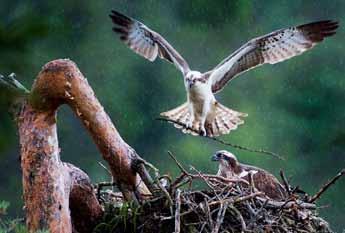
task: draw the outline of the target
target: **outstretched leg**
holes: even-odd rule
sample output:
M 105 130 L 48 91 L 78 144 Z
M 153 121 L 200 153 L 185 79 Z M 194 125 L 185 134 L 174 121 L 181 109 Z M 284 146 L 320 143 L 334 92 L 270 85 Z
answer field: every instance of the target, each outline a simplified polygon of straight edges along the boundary
M 194 117 L 194 112 L 193 105 L 189 103 L 188 108 L 188 112 L 189 110 L 190 117 L 186 125 L 188 129 L 189 128 L 193 128 L 193 123 L 195 118 Z
M 205 125 L 208 113 L 209 113 L 210 108 L 209 104 L 204 104 L 202 111 L 201 117 L 200 122 L 201 120 L 200 130 L 200 134 L 203 136 L 207 136 L 207 131 L 206 133 Z

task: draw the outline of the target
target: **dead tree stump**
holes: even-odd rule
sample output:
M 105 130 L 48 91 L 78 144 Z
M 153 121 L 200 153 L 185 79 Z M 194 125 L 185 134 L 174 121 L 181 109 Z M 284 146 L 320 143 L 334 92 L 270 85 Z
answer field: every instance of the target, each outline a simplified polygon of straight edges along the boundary
M 23 187 L 26 216 L 28 229 L 32 232 L 45 228 L 51 232 L 91 232 L 98 219 L 102 216 L 103 210 L 94 193 L 90 180 L 86 174 L 72 165 L 61 162 L 60 158 L 56 126 L 57 109 L 63 104 L 69 105 L 76 115 L 82 122 L 91 135 L 103 156 L 108 163 L 114 180 L 126 200 L 130 200 L 136 203 L 142 199 L 143 195 L 151 194 L 144 183 L 145 181 L 152 192 L 156 187 L 143 166 L 141 166 L 143 161 L 136 153 L 121 137 L 113 124 L 94 94 L 87 81 L 73 62 L 66 59 L 61 59 L 50 62 L 44 66 L 34 83 L 32 89 L 28 94 L 25 89 L 25 96 L 19 104 L 19 110 L 16 115 L 19 133 L 21 152 L 21 163 L 23 174 Z M 5 79 L 0 80 L 12 88 L 24 89 L 15 79 Z M 143 183 L 137 172 L 142 175 Z

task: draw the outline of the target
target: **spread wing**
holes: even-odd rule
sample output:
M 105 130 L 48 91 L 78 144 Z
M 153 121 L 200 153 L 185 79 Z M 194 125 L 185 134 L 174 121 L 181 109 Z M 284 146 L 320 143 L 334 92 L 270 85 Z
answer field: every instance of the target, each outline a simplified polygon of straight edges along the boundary
M 151 61 L 153 61 L 156 59 L 157 55 L 161 58 L 166 60 L 174 64 L 183 74 L 187 73 L 190 69 L 187 63 L 183 58 L 162 36 L 148 28 L 148 27 L 136 20 L 128 17 L 118 12 L 113 10 L 111 14 L 109 15 L 115 25 L 113 31 L 120 35 L 120 39 L 132 49 L 133 51 Z
M 231 80 L 239 74 L 266 63 L 273 64 L 283 61 L 300 54 L 312 48 L 326 37 L 334 35 L 338 26 L 338 22 L 329 20 L 323 21 L 315 22 L 285 29 L 278 30 L 264 36 L 253 39 L 248 42 L 224 60 L 216 67 L 212 70 L 206 73 L 212 78 L 212 91 L 216 92 L 220 90 Z

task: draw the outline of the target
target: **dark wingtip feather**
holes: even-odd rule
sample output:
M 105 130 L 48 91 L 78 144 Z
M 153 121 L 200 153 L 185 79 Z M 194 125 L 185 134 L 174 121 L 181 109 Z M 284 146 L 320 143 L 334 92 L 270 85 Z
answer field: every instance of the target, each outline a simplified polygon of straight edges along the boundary
M 325 37 L 329 37 L 334 35 L 335 33 L 336 35 L 336 30 L 339 26 L 339 22 L 334 20 L 324 20 L 322 21 L 312 22 L 312 23 L 301 25 L 297 27 L 299 30 L 303 31 L 308 38 L 313 42 L 322 42 Z
M 115 16 L 113 17 L 118 17 L 123 18 L 129 21 L 132 21 L 130 20 L 132 19 L 127 16 L 117 11 L 113 10 L 111 10 L 112 15 L 111 13 L 110 16 L 110 17 Z
M 333 31 L 329 32 L 324 32 L 321 34 L 325 37 L 329 37 L 332 36 L 336 34 L 336 31 Z
M 321 30 L 321 34 L 325 37 L 334 36 L 332 35 L 336 34 L 336 30 L 339 26 L 339 22 L 337 21 L 333 21 L 331 20 L 327 23 L 325 23 Z
M 113 23 L 118 25 L 126 27 L 131 24 L 132 24 L 133 20 L 125 15 L 122 14 L 114 10 L 112 10 L 110 15 L 108 16 L 112 19 Z
M 125 41 L 127 40 L 128 36 L 128 31 L 124 28 L 113 27 L 112 30 L 117 34 L 119 34 L 120 38 L 120 40 Z
M 120 34 L 126 34 L 129 32 L 124 28 L 113 27 L 113 31 Z

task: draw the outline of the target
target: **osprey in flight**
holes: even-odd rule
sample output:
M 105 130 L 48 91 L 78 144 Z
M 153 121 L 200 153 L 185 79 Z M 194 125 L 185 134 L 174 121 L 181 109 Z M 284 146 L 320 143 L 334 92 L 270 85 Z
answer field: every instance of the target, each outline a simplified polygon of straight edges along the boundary
M 269 197 L 276 200 L 282 200 L 286 198 L 287 194 L 283 186 L 279 183 L 278 179 L 268 172 L 260 168 L 240 163 L 237 159 L 235 155 L 225 150 L 217 151 L 210 160 L 219 162 L 219 169 L 217 175 L 227 178 L 239 178 L 244 179 L 250 182 L 250 175 L 251 173 L 253 184 L 256 189 L 265 193 Z
M 116 11 L 112 11 L 111 18 L 115 26 L 113 30 L 119 34 L 121 40 L 125 42 L 133 51 L 151 61 L 155 60 L 157 56 L 170 62 L 176 66 L 182 73 L 187 94 L 187 102 L 176 108 L 160 114 L 173 122 L 176 122 L 175 127 L 179 128 L 183 128 L 183 132 L 195 135 L 199 134 L 205 136 L 218 136 L 222 134 L 228 134 L 231 130 L 235 130 L 239 125 L 245 123 L 241 118 L 247 116 L 247 114 L 235 111 L 224 106 L 217 101 L 214 94 L 220 91 L 227 83 L 238 75 L 251 69 L 267 63 L 274 64 L 298 55 L 312 48 L 326 37 L 334 35 L 338 26 L 337 22 L 329 20 L 315 22 L 294 27 L 278 30 L 264 36 L 252 39 L 226 58 L 213 69 L 204 73 L 191 70 L 188 64 L 184 59 L 163 37 L 140 22 L 124 15 Z

